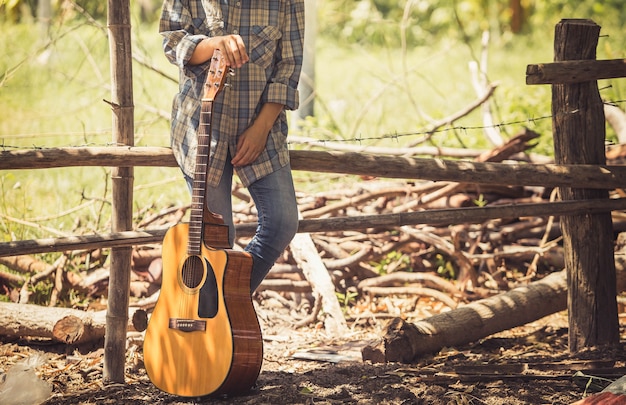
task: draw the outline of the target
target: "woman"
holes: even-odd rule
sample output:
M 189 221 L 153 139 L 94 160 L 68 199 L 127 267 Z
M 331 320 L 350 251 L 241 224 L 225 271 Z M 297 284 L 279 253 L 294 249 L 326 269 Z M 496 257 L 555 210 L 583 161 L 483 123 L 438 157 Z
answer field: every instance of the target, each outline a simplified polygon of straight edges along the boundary
M 235 233 L 232 217 L 231 189 L 233 173 L 237 175 L 254 200 L 258 213 L 258 225 L 255 236 L 245 248 L 252 256 L 251 292 L 256 289 L 294 236 L 298 225 L 298 215 L 286 137 L 288 132 L 286 110 L 298 108 L 298 84 L 303 57 L 304 19 L 304 0 L 165 0 L 159 30 L 164 38 L 163 45 L 166 57 L 180 69 L 179 91 L 174 99 L 172 115 L 171 146 L 190 188 L 193 181 L 201 100 L 208 67 L 215 49 L 219 49 L 235 74 L 229 78 L 229 85 L 216 98 L 213 104 L 211 153 L 208 171 L 206 200 L 210 211 L 222 215 L 230 230 L 230 245 L 234 243 Z

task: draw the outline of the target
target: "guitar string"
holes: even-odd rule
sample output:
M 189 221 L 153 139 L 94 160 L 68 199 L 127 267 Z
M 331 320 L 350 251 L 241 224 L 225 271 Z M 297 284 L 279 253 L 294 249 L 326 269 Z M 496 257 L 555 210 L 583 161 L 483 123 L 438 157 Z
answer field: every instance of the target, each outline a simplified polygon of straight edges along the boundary
M 204 162 L 205 155 L 208 161 L 210 145 L 210 134 L 212 111 L 212 101 L 207 102 L 203 101 L 200 113 L 200 121 L 198 133 L 198 144 L 196 166 L 194 176 L 194 186 L 191 217 L 188 246 L 188 258 L 184 261 L 189 267 L 183 266 L 184 285 L 195 290 L 194 294 L 185 294 L 181 303 L 182 311 L 186 318 L 195 319 L 200 314 L 191 314 L 195 303 L 199 303 L 200 289 L 196 290 L 200 285 L 203 278 L 206 282 L 205 268 L 202 256 L 203 232 L 203 217 L 206 189 L 205 185 L 208 162 Z

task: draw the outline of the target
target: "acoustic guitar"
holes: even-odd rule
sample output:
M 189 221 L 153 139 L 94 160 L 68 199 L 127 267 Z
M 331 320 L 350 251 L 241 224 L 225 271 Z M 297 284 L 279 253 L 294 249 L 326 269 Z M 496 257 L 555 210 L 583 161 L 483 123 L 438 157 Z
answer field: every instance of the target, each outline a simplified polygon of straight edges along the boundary
M 210 146 L 212 103 L 223 88 L 228 73 L 225 61 L 218 49 L 212 57 L 206 82 L 198 131 L 198 147 L 192 194 L 192 202 L 189 223 L 180 223 L 169 229 L 164 237 L 162 249 L 163 270 L 161 292 L 148 324 L 143 347 L 145 368 L 152 383 L 163 391 L 183 397 L 199 397 L 215 394 L 228 394 L 245 392 L 253 386 L 260 372 L 263 354 L 261 330 L 253 305 L 250 290 L 250 274 L 253 260 L 249 254 L 228 249 L 228 229 L 221 217 L 209 211 L 205 203 L 206 181 Z

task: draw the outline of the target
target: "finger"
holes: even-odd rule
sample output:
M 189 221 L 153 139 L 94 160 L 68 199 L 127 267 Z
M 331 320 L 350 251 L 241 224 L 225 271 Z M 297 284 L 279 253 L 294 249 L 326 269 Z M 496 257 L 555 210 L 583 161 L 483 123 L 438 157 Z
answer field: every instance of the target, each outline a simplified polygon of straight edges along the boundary
M 239 35 L 230 35 L 227 45 L 226 43 L 227 52 L 231 57 L 232 66 L 240 67 L 248 61 L 248 56 L 246 50 L 245 45 L 242 39 Z
M 244 64 L 244 60 L 242 56 L 241 55 L 239 48 L 235 46 L 231 46 L 230 50 L 229 48 L 229 54 L 230 52 L 232 62 L 231 66 L 239 68 L 240 67 Z
M 238 50 L 239 54 L 241 57 L 242 62 L 247 62 L 249 58 L 248 57 L 246 47 L 244 42 L 240 35 L 235 35 L 234 38 L 237 45 Z
M 231 162 L 233 166 L 237 167 L 240 166 L 244 166 L 248 164 L 249 164 L 249 159 L 242 155 L 233 159 L 233 161 Z
M 235 155 L 231 161 L 231 162 L 234 166 L 238 166 L 243 164 L 244 162 L 245 164 L 245 156 L 246 154 L 244 148 L 237 147 L 237 153 L 236 151 Z
M 227 66 L 237 67 L 237 60 L 234 54 L 233 49 L 231 36 L 225 36 L 220 38 L 222 39 L 217 47 L 221 52 L 224 58 Z
M 235 49 L 231 46 L 230 42 L 229 42 L 225 44 L 224 49 L 224 54 L 226 55 L 227 61 L 228 66 L 235 67 L 239 67 L 239 64 Z
M 253 162 L 256 158 L 256 154 L 251 150 L 246 150 L 248 151 L 244 151 L 238 152 L 232 162 L 233 166 L 244 166 L 249 164 Z

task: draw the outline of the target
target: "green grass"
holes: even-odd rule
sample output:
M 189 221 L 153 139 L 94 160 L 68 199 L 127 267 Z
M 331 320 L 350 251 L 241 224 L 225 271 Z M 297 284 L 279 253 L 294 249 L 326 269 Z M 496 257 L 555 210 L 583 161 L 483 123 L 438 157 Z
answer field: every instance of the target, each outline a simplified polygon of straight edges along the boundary
M 3 36 L 0 40 L 0 51 L 4 57 L 0 58 L 0 107 L 3 112 L 0 122 L 0 144 L 5 148 L 40 148 L 66 146 L 103 146 L 113 143 L 111 109 L 105 101 L 111 99 L 108 39 L 103 28 L 85 25 L 77 27 L 69 25 L 58 27 L 51 46 L 43 46 L 35 25 L 2 25 Z M 73 233 L 89 233 L 108 228 L 110 219 L 110 205 L 102 200 L 110 200 L 110 168 L 81 167 L 56 169 L 0 171 L 0 214 L 38 225 Z M 135 145 L 165 146 L 169 144 L 167 119 L 172 97 L 177 87 L 176 83 L 162 78 L 152 70 L 135 63 L 133 67 L 136 138 Z M 137 212 L 153 205 L 164 206 L 187 202 L 188 192 L 177 168 L 136 168 L 134 201 Z M 143 27 L 134 31 L 134 51 L 146 55 L 147 62 L 175 78 L 177 71 L 162 56 L 160 38 L 154 27 Z M 0 233 L 4 240 L 51 236 L 50 232 L 38 227 L 16 223 L 10 219 L 0 217 Z M 85 208 L 75 211 L 70 210 L 84 204 Z
M 418 47 L 407 50 L 342 46 L 320 36 L 316 48 L 316 116 L 306 122 L 296 134 L 334 140 L 339 139 L 363 145 L 405 146 L 419 136 L 429 125 L 429 119 L 437 120 L 453 114 L 478 98 L 472 86 L 468 63 L 480 54 L 480 47 L 474 44 L 470 47 L 459 41 L 444 40 L 427 47 Z M 101 146 L 111 144 L 111 110 L 104 100 L 110 99 L 109 53 L 106 29 L 70 21 L 52 28 L 53 45 L 44 46 L 35 25 L 1 25 L 0 46 L 0 144 L 5 148 L 22 148 L 90 145 Z M 110 174 L 108 168 L 86 167 L 57 169 L 0 171 L 0 236 L 5 240 L 53 236 L 48 227 L 72 234 L 108 230 L 110 216 Z M 495 41 L 489 47 L 488 79 L 499 84 L 491 103 L 494 117 L 505 137 L 512 136 L 526 125 L 543 135 L 536 151 L 551 153 L 551 119 L 537 119 L 550 115 L 550 86 L 526 86 L 525 81 L 526 65 L 552 61 L 552 34 Z M 133 63 L 136 145 L 165 146 L 169 144 L 169 124 L 167 118 L 177 83 L 138 63 Z M 135 169 L 134 212 L 189 202 L 189 194 L 177 168 L 139 168 Z M 478 110 L 455 123 L 456 130 L 437 133 L 431 140 L 432 144 L 461 147 L 489 147 L 481 129 L 482 120 Z M 177 77 L 176 68 L 168 63 L 162 53 L 161 40 L 155 25 L 146 26 L 133 23 L 133 51 L 143 54 L 148 64 L 172 77 Z M 320 187 L 333 187 L 333 181 L 319 182 L 319 174 L 296 173 L 297 189 L 320 191 Z M 598 58 L 624 57 L 614 50 L 621 49 L 620 34 L 600 38 Z M 607 100 L 623 100 L 625 81 L 616 80 L 601 93 Z M 13 221 L 6 216 L 30 222 L 33 226 Z
M 322 103 L 319 110 L 332 116 L 334 122 L 339 123 L 337 130 L 346 139 L 378 137 L 388 135 L 421 132 L 430 127 L 429 120 L 438 120 L 451 115 L 462 109 L 477 98 L 471 82 L 471 76 L 468 65 L 472 58 L 468 47 L 461 42 L 412 49 L 404 54 L 399 50 L 381 50 L 374 52 L 362 49 L 350 50 L 331 46 L 326 42 L 319 48 L 317 82 Z M 524 85 L 527 63 L 535 63 L 531 56 L 523 57 L 513 49 L 511 55 L 503 55 L 501 51 L 490 54 L 489 79 L 500 84 L 493 100 L 498 108 L 494 109 L 498 122 L 508 122 L 528 119 L 526 111 L 516 112 L 510 101 L 521 103 L 525 110 L 532 108 L 549 115 L 549 90 Z M 463 140 L 466 147 L 486 146 L 480 130 L 467 132 Z M 479 113 L 474 113 L 456 122 L 454 126 L 465 127 L 482 126 Z M 459 146 L 449 134 L 443 133 L 434 140 L 451 146 Z M 504 127 L 505 131 L 514 132 L 520 130 L 518 126 Z M 325 128 L 332 123 L 326 123 L 320 118 L 320 127 Z M 511 93 L 519 94 L 517 100 L 511 100 Z M 399 141 L 405 143 L 412 141 L 408 139 Z

